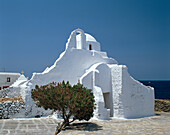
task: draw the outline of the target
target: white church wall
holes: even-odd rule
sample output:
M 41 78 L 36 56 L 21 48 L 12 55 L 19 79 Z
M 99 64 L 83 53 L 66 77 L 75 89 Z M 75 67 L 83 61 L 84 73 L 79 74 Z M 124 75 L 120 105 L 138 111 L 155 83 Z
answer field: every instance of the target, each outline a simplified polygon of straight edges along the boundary
M 124 67 L 122 71 L 122 79 L 122 102 L 124 110 L 124 117 L 127 118 L 136 118 L 141 117 L 150 116 L 154 115 L 154 89 L 150 87 L 145 86 L 141 83 L 135 80 L 131 77 L 127 71 L 127 67 Z
M 97 52 L 104 58 L 108 58 L 107 55 L 107 53 L 105 52 Z
M 31 90 L 35 88 L 35 85 L 44 85 L 52 82 L 56 82 L 69 81 L 71 85 L 77 84 L 79 81 L 86 87 L 92 89 L 95 97 L 96 108 L 94 112 L 94 117 L 98 119 L 107 119 L 111 116 L 119 118 L 134 118 L 152 115 L 154 114 L 154 92 L 152 88 L 148 88 L 132 78 L 128 74 L 126 66 L 121 65 L 117 65 L 117 61 L 112 58 L 108 58 L 106 52 L 95 51 L 100 49 L 100 44 L 90 35 L 86 33 L 79 29 L 72 32 L 66 44 L 66 49 L 55 62 L 51 67 L 47 68 L 41 73 L 33 73 L 32 79 L 22 81 L 22 83 L 18 82 L 16 83 L 15 88 L 20 91 L 20 95 L 21 95 L 25 103 L 25 111 L 20 114 L 24 117 L 33 117 L 39 115 L 45 116 L 49 115 L 54 111 L 50 110 L 45 110 L 42 108 L 38 108 L 31 97 Z M 96 47 L 95 50 L 88 50 L 87 47 L 90 42 L 96 43 Z M 77 38 L 81 42 L 77 44 Z M 78 36 L 77 33 L 81 33 Z
M 148 88 L 139 82 L 135 80 L 131 77 L 127 71 L 127 67 L 122 65 L 114 65 L 116 66 L 112 66 L 112 82 L 113 96 L 113 100 L 114 104 L 113 105 L 114 117 L 123 118 L 135 118 L 149 116 L 154 115 L 154 92 L 153 88 L 150 87 Z
M 113 106 L 113 117 L 118 118 L 122 118 L 124 117 L 123 112 L 121 97 L 122 91 L 122 65 L 118 65 L 114 64 L 115 65 L 109 65 L 111 69 L 111 73 L 112 79 L 111 77 L 112 86 L 111 84 L 112 88 L 112 92 Z
M 67 49 L 76 48 L 76 32 L 74 31 L 72 31 L 70 36 L 69 37 L 69 38 L 66 44 L 66 51 Z
M 76 84 L 81 76 L 84 74 L 85 70 L 92 66 L 94 63 L 98 63 L 100 62 L 107 63 L 107 59 L 102 57 L 99 53 L 95 52 L 93 53 L 90 51 L 85 50 L 81 49 L 70 49 L 72 50 L 67 50 L 61 59 L 55 64 L 54 64 L 53 68 L 48 71 L 50 72 L 42 73 L 37 74 L 39 73 L 34 74 L 30 82 L 35 85 L 37 84 L 42 85 L 46 84 L 53 81 L 58 82 L 62 82 L 63 80 L 68 81 L 72 84 Z M 112 60 L 111 63 L 118 63 L 114 60 Z
M 86 49 L 89 50 L 89 45 L 93 46 L 92 47 L 92 50 L 99 51 L 100 51 L 100 43 L 91 41 L 87 41 L 87 44 Z
M 95 98 L 95 102 L 96 106 L 95 105 L 96 109 L 94 111 L 94 118 L 101 119 L 105 120 L 110 119 L 110 109 L 107 109 L 105 106 L 104 97 L 102 91 L 103 90 L 99 87 L 95 86 L 93 86 L 93 93 Z
M 93 78 L 93 71 L 92 71 L 85 73 L 80 79 L 80 83 L 84 85 L 83 86 L 87 87 L 89 89 L 93 89 L 93 80 L 92 82 Z
M 25 106 L 27 107 L 25 108 L 31 109 L 31 104 L 33 104 L 33 102 L 30 95 L 31 93 L 31 89 L 35 89 L 35 85 L 39 85 L 39 86 L 47 84 L 54 81 L 55 82 L 62 82 L 63 80 L 68 81 L 73 85 L 78 83 L 78 81 L 83 74 L 84 74 L 87 69 L 96 63 L 107 63 L 107 59 L 102 57 L 102 55 L 100 55 L 100 53 L 95 52 L 93 53 L 90 51 L 85 50 L 81 49 L 76 49 L 72 48 L 67 50 L 66 51 L 52 67 L 53 68 L 50 67 L 47 72 L 41 73 L 34 73 L 32 78 L 26 83 L 24 87 L 28 87 L 27 88 L 23 88 L 22 92 L 21 92 L 24 97 L 25 95 L 25 101 L 29 104 Z M 114 59 L 112 62 L 113 63 L 117 63 Z M 34 114 L 36 113 L 32 113 L 32 115 Z M 35 108 L 34 112 L 36 110 Z

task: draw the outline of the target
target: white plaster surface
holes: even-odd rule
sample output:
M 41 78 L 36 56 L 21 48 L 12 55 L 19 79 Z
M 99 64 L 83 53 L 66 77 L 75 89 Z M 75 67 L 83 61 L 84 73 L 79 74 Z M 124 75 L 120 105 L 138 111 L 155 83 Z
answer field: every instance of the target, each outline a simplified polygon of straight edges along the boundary
M 109 119 L 110 117 L 123 118 L 135 118 L 147 116 L 154 115 L 154 89 L 150 87 L 147 87 L 135 80 L 129 75 L 127 71 L 127 67 L 123 65 L 118 65 L 117 61 L 112 58 L 107 57 L 107 52 L 100 52 L 100 43 L 96 41 L 96 39 L 82 30 L 80 29 L 75 29 L 71 34 L 66 44 L 66 48 L 64 52 L 60 56 L 51 67 L 47 68 L 41 73 L 34 73 L 30 80 L 21 79 L 23 83 L 16 82 L 14 86 L 20 88 L 20 93 L 25 101 L 26 113 L 25 117 L 32 117 L 38 115 L 48 115 L 53 112 L 50 110 L 46 111 L 42 108 L 36 107 L 31 97 L 31 90 L 37 85 L 41 86 L 47 84 L 51 82 L 62 82 L 63 80 L 68 81 L 72 84 L 77 84 L 78 80 L 86 87 L 92 89 L 95 97 L 96 106 L 96 110 L 94 112 L 94 118 L 101 119 Z M 92 50 L 89 50 L 89 43 L 92 47 Z
M 21 85 L 22 84 L 27 81 L 27 79 L 23 74 L 9 87 L 17 87 Z
M 20 76 L 21 74 L 20 73 L 16 73 L 4 72 L 0 72 L 0 88 L 1 86 L 0 90 L 3 89 L 4 86 L 8 86 L 8 87 L 14 83 Z M 7 82 L 7 78 L 10 78 L 10 82 Z

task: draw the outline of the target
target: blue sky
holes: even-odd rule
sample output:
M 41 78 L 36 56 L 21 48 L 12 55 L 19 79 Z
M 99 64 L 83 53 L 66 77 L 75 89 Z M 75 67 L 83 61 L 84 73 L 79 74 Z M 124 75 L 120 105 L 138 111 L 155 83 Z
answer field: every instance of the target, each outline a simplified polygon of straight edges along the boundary
M 24 70 L 26 76 L 31 77 L 33 72 L 41 72 L 45 69 L 47 64 L 52 65 L 58 57 L 60 53 L 64 51 L 67 40 L 72 30 L 79 28 L 83 29 L 84 31 L 93 35 L 101 45 L 102 50 L 107 52 L 109 57 L 116 59 L 121 64 L 127 65 L 129 72 L 135 79 L 142 80 L 170 80 L 170 0 L 0 0 L 0 71 L 3 71 L 3 66 L 9 72 L 20 72 Z

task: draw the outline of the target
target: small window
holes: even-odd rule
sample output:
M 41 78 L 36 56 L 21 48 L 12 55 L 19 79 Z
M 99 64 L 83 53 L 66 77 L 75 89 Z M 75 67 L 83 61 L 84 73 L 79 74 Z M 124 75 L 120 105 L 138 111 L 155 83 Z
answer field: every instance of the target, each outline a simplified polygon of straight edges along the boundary
M 0 89 L 1 91 L 1 86 Z
M 7 77 L 7 82 L 10 82 L 10 77 Z
M 92 50 L 92 46 L 93 45 L 89 44 L 89 50 Z

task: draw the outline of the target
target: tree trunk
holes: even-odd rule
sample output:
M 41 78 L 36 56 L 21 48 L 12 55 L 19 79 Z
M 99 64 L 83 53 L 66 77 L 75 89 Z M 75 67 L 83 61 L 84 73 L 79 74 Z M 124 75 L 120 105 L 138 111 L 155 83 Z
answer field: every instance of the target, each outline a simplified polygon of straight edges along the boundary
M 66 118 L 63 112 L 63 116 L 64 120 L 63 122 L 57 130 L 56 129 L 55 135 L 56 135 L 61 132 L 61 130 L 65 128 L 66 126 L 70 126 L 68 125 L 75 120 L 73 117 L 73 120 L 69 122 L 69 118 L 71 117 L 71 113 L 69 113 L 68 117 L 66 114 Z
M 69 125 L 69 120 L 65 121 L 64 121 L 56 131 L 55 134 L 56 135 L 61 132 L 62 129 Z

